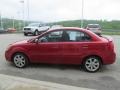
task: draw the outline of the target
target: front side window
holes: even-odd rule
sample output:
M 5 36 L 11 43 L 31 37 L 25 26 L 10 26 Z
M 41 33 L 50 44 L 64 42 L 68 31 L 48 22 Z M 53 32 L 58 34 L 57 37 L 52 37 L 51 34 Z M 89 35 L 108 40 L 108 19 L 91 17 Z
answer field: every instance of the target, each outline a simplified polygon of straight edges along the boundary
M 48 34 L 40 38 L 39 37 L 39 42 L 60 42 L 62 37 L 62 32 L 64 31 L 55 31 L 48 33 Z

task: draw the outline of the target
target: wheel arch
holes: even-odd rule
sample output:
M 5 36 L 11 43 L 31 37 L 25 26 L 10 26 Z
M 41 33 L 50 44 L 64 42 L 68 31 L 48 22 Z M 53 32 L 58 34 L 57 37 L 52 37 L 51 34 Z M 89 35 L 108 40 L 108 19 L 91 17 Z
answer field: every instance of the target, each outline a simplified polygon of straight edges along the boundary
M 103 64 L 103 60 L 101 56 L 97 55 L 93 54 L 95 55 L 90 55 L 83 57 L 81 65 L 82 64 L 83 64 L 87 58 L 91 57 L 95 57 L 100 58 L 98 59 L 102 62 L 100 63 Z
M 15 54 L 20 53 L 26 56 L 29 62 L 30 62 L 30 59 L 28 55 L 24 52 L 20 51 L 17 51 L 13 53 L 11 57 L 11 61 L 13 61 L 13 58 Z

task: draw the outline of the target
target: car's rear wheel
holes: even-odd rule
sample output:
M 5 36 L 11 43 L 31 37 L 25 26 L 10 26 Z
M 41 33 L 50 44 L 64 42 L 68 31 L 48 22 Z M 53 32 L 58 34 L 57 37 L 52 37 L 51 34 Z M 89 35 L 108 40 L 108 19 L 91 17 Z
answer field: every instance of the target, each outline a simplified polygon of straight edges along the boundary
M 23 68 L 27 66 L 28 64 L 28 60 L 27 56 L 22 53 L 18 53 L 14 54 L 13 58 L 13 62 L 15 66 L 19 68 Z
M 100 69 L 102 64 L 100 58 L 95 56 L 91 56 L 87 58 L 86 58 L 83 64 L 83 67 L 86 71 L 91 72 L 96 72 Z

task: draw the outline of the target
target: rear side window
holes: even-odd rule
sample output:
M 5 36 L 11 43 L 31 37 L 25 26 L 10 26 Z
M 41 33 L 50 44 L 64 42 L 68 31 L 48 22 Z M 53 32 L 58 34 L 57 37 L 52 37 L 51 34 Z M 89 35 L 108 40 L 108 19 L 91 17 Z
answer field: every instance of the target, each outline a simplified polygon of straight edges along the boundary
M 65 31 L 68 33 L 69 37 L 69 41 L 71 41 L 72 43 L 72 41 L 76 42 L 87 41 L 91 41 L 91 37 L 87 34 L 83 32 L 78 31 L 74 31 L 73 30 L 69 31 Z

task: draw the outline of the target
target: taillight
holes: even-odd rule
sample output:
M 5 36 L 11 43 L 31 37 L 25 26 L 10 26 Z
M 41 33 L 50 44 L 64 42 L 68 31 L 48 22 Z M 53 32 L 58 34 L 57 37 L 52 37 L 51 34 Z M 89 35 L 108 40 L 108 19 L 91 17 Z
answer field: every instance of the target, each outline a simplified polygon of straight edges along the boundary
M 114 51 L 114 45 L 112 41 L 110 41 L 109 44 L 109 49 L 113 51 Z

